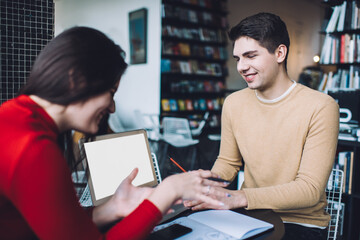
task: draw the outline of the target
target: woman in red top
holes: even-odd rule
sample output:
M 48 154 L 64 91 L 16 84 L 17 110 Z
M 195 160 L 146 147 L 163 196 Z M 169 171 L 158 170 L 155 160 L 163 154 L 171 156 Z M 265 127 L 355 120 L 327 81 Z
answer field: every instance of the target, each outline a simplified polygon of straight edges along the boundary
M 114 239 L 144 239 L 176 200 L 183 199 L 196 199 L 216 205 L 223 204 L 208 195 L 208 186 L 224 186 L 225 184 L 207 180 L 208 177 L 217 177 L 209 171 L 200 170 L 168 177 L 157 188 L 148 188 L 134 187 L 131 183 L 136 176 L 137 168 L 121 183 L 113 197 L 105 203 L 87 212 L 80 206 L 72 183 L 70 167 L 74 161 L 72 149 L 71 131 L 74 130 L 85 133 L 94 134 L 98 131 L 99 123 L 103 116 L 114 111 L 113 96 L 117 89 L 121 77 L 127 66 L 123 58 L 124 54 L 123 50 L 101 32 L 87 27 L 76 27 L 67 30 L 55 38 L 45 47 L 36 60 L 27 83 L 19 96 L 3 104 L 0 109 L 0 239 L 7 239 Z M 113 223 L 118 222 L 104 234 L 100 233 L 99 228 Z M 212 197 L 223 195 L 211 188 Z

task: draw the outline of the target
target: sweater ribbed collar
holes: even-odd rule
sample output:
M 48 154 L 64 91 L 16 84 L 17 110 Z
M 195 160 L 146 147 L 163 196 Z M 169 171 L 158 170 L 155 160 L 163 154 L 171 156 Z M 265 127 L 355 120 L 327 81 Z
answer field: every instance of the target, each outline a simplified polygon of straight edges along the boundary
M 261 102 L 268 103 L 274 103 L 278 102 L 284 98 L 288 95 L 289 95 L 291 91 L 295 88 L 296 84 L 297 84 L 296 81 L 292 80 L 293 84 L 280 96 L 274 99 L 268 100 L 269 99 L 264 99 L 259 96 L 256 90 L 255 91 L 256 96 Z

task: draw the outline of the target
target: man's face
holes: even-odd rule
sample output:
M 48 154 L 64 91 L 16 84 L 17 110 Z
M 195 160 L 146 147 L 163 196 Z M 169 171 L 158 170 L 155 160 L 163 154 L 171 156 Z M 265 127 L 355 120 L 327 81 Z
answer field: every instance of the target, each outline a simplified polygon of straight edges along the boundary
M 263 47 L 255 40 L 251 38 L 247 37 L 240 37 L 235 41 L 233 51 L 233 55 L 237 63 L 237 70 L 247 83 L 250 89 L 256 89 L 261 92 L 261 91 L 265 91 L 270 88 L 276 80 L 276 78 L 279 72 L 279 64 L 276 55 L 277 49 L 274 54 L 269 53 L 267 49 Z

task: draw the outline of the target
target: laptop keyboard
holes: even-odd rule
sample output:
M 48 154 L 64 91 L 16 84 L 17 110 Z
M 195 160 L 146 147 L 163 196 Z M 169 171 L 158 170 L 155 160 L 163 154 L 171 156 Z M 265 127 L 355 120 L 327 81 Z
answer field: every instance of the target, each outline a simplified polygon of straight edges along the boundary
M 153 153 L 151 153 L 152 158 L 154 166 L 154 168 L 158 184 L 160 184 L 162 180 L 159 167 L 158 164 L 158 162 L 155 154 Z
M 89 185 L 86 185 L 86 187 L 83 192 L 81 196 L 79 201 L 81 205 L 81 206 L 86 207 L 88 207 L 93 206 L 92 199 L 91 201 L 91 196 L 89 188 Z

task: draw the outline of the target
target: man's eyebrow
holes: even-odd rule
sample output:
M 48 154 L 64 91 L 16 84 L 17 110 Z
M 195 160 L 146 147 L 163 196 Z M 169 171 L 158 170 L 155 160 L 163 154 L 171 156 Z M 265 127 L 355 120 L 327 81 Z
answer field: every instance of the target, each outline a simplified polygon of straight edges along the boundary
M 240 55 L 242 56 L 247 56 L 253 54 L 257 52 L 257 50 L 252 50 L 245 52 Z M 239 57 L 240 56 L 234 55 L 233 54 L 233 58 L 238 59 Z
M 241 55 L 244 56 L 245 56 L 256 53 L 258 51 L 256 50 L 252 50 L 245 52 Z

